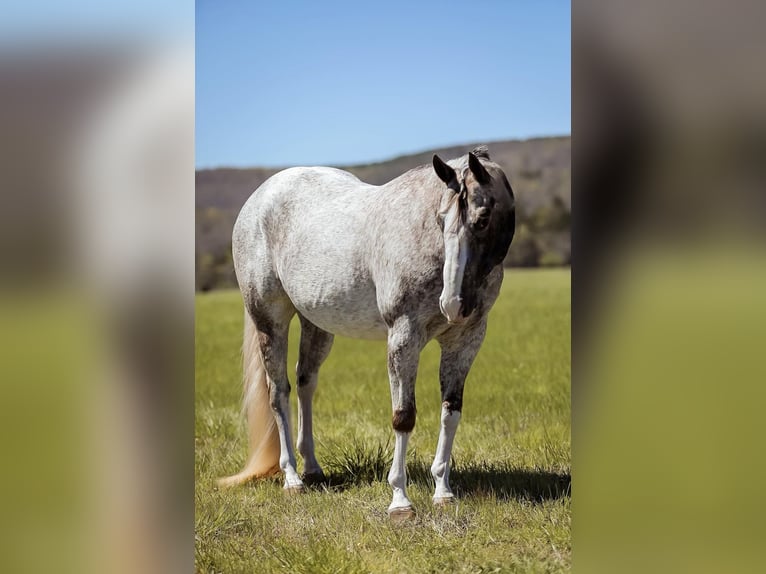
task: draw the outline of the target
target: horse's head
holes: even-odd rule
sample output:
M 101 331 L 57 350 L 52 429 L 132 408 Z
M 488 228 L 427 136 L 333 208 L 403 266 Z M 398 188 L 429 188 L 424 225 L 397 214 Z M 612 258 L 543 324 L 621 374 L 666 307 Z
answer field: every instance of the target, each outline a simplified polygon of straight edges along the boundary
M 487 148 L 481 145 L 463 158 L 446 163 L 434 154 L 433 167 L 440 180 L 446 185 L 439 213 L 439 220 L 443 230 L 445 247 L 444 286 L 439 301 L 442 314 L 452 323 L 471 315 L 478 303 L 477 293 L 492 269 L 503 262 L 513 237 L 515 226 L 514 197 L 509 183 L 501 168 L 490 160 Z

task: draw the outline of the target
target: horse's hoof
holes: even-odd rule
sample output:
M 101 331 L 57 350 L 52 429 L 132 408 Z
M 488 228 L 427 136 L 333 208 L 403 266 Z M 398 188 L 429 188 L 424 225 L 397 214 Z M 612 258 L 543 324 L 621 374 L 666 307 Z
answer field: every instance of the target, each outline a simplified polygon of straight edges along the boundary
M 322 484 L 326 482 L 327 480 L 323 472 L 319 470 L 319 472 L 304 473 L 301 477 L 305 485 L 312 486 Z
M 401 523 L 406 522 L 415 518 L 416 514 L 414 510 L 411 506 L 407 506 L 409 507 L 397 508 L 388 511 L 389 518 L 393 524 L 397 524 Z
M 446 497 L 433 497 L 433 505 L 437 507 L 445 507 L 453 505 L 456 501 L 454 496 L 450 496 Z
M 305 487 L 301 484 L 302 485 L 285 486 L 283 490 L 284 490 L 285 494 L 290 496 L 303 494 L 305 491 Z

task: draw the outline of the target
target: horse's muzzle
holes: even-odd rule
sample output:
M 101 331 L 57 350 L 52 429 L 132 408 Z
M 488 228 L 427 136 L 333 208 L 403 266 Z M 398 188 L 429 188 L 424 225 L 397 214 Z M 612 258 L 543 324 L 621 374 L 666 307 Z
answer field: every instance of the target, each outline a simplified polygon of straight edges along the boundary
M 440 310 L 450 324 L 456 323 L 465 318 L 461 316 L 462 305 L 462 301 L 461 297 L 456 297 L 446 298 L 440 297 L 439 302 Z

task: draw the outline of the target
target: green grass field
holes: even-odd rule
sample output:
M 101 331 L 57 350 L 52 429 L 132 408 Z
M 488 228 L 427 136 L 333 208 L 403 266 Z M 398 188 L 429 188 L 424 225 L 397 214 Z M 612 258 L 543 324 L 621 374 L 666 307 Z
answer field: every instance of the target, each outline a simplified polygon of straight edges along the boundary
M 459 502 L 447 508 L 432 508 L 433 485 L 429 470 L 437 442 L 440 408 L 438 373 L 439 347 L 434 341 L 422 352 L 417 387 L 418 416 L 408 452 L 409 494 L 418 516 L 404 525 L 391 525 L 385 512 L 392 496 L 386 477 L 391 459 L 393 440 L 385 343 L 336 338 L 332 353 L 322 368 L 313 406 L 317 457 L 330 482 L 299 496 L 285 496 L 279 480 L 267 480 L 233 490 L 218 491 L 214 479 L 238 471 L 245 460 L 247 446 L 240 411 L 240 350 L 242 331 L 242 302 L 236 290 L 201 294 L 196 298 L 196 522 L 196 570 L 200 572 L 289 572 L 294 573 L 427 572 L 567 572 L 571 568 L 570 421 L 570 272 L 566 270 L 507 271 L 500 298 L 491 312 L 487 337 L 466 383 L 463 415 L 454 446 L 451 481 Z M 296 320 L 291 331 L 289 365 L 296 365 L 299 328 Z M 291 398 L 295 422 L 296 398 L 293 391 Z

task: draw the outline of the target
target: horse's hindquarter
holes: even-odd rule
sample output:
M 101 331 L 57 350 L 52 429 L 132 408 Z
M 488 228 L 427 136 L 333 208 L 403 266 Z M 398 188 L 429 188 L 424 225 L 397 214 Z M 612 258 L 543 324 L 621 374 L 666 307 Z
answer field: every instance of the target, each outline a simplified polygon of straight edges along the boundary
M 386 338 L 387 330 L 376 305 L 376 290 L 368 264 L 369 241 L 375 241 L 369 234 L 368 218 L 377 188 L 363 183 L 348 173 L 329 168 L 306 168 L 304 172 L 284 182 L 281 194 L 287 199 L 274 214 L 279 223 L 274 226 L 276 237 L 273 246 L 276 271 L 283 288 L 297 310 L 312 323 L 331 333 L 357 338 Z

